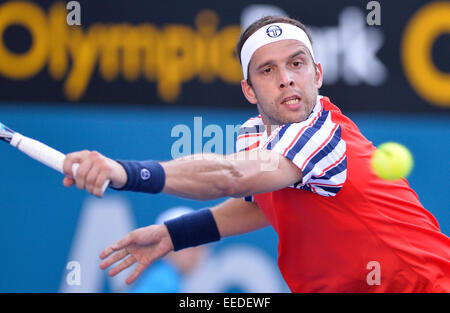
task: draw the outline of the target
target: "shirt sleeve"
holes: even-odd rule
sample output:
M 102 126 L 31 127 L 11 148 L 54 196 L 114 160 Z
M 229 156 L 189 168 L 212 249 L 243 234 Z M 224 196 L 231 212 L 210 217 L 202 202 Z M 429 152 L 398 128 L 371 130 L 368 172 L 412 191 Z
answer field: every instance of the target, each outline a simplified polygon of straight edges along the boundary
M 261 139 L 263 134 L 265 130 L 265 127 L 262 121 L 261 116 L 255 116 L 246 121 L 240 128 L 236 142 L 236 152 L 246 151 L 254 149 L 259 148 Z M 249 195 L 243 198 L 246 202 L 254 202 L 253 195 Z
M 254 149 L 259 147 L 260 140 L 265 130 L 265 127 L 262 121 L 260 116 L 256 116 L 251 118 L 244 123 L 241 127 L 236 141 L 236 152 L 246 151 Z
M 343 186 L 347 177 L 346 143 L 341 137 L 341 127 L 332 121 L 330 111 L 323 111 L 313 118 L 299 123 L 287 124 L 277 129 L 276 133 L 271 135 L 268 142 L 264 144 L 264 148 L 276 151 L 292 161 L 302 172 L 302 180 L 291 187 L 305 189 L 319 194 L 325 196 L 335 196 Z

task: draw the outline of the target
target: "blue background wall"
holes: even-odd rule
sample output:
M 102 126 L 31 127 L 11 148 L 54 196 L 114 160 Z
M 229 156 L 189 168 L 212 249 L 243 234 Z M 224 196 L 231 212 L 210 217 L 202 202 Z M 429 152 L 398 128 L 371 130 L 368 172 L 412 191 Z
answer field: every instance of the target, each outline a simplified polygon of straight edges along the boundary
M 0 215 L 0 292 L 57 292 L 63 275 L 81 209 L 85 200 L 90 197 L 86 192 L 73 188 L 68 189 L 62 186 L 62 175 L 36 162 L 11 147 L 3 144 L 0 148 Z M 178 124 L 185 124 L 193 128 L 194 116 L 203 117 L 203 127 L 212 124 L 220 125 L 224 131 L 226 124 L 238 125 L 256 112 L 247 110 L 154 108 L 149 109 L 89 108 L 58 107 L 9 105 L 3 102 L 0 106 L 1 121 L 24 134 L 40 140 L 65 153 L 83 149 L 95 149 L 112 158 L 127 159 L 171 159 L 170 147 L 177 138 L 171 138 L 171 129 Z M 425 207 L 432 212 L 439 222 L 444 233 L 450 234 L 450 209 L 448 193 L 450 170 L 448 158 L 450 154 L 450 117 L 415 115 L 354 114 L 350 115 L 366 136 L 377 145 L 386 141 L 398 141 L 409 147 L 415 158 L 415 167 L 409 181 Z M 165 195 L 147 195 L 132 193 L 120 193 L 130 201 L 138 228 L 150 224 L 160 212 L 172 206 L 183 205 L 199 208 L 220 202 L 216 201 L 201 202 L 181 199 Z M 253 233 L 223 240 L 213 248 L 218 249 L 233 243 L 247 243 L 263 250 L 276 262 L 276 236 L 270 227 Z M 108 194 L 120 194 L 109 189 Z

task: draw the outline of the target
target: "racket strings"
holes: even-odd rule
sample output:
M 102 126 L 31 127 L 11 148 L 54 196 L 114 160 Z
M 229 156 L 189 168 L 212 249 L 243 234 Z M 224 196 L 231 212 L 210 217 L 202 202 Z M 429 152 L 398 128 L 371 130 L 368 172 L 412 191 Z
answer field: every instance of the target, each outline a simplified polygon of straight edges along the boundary
M 5 141 L 9 143 L 11 140 L 13 136 L 14 132 L 12 131 L 4 125 L 0 123 L 0 139 Z

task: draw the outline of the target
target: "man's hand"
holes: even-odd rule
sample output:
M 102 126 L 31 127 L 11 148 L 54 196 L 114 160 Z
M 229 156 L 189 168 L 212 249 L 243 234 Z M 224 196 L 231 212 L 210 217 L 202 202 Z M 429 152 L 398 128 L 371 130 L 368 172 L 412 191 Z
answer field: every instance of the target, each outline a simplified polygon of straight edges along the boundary
M 100 253 L 100 258 L 104 260 L 100 264 L 100 268 L 104 270 L 113 264 L 121 260 L 124 260 L 108 272 L 109 276 L 114 276 L 121 272 L 127 268 L 138 262 L 137 266 L 133 273 L 126 279 L 126 283 L 130 284 L 135 281 L 138 276 L 151 264 L 158 259 L 163 257 L 169 252 L 173 250 L 173 245 L 166 226 L 164 225 L 153 225 L 146 227 L 137 229 L 131 232 L 117 242 Z
M 102 186 L 107 179 L 111 180 L 111 186 L 118 188 L 123 187 L 127 181 L 127 174 L 124 168 L 120 164 L 113 160 L 106 157 L 95 151 L 89 151 L 85 150 L 83 151 L 71 153 L 67 155 L 63 165 L 63 169 L 66 176 L 63 181 L 64 186 L 69 187 L 73 186 L 75 184 L 80 189 L 84 189 L 88 192 L 99 197 L 103 196 Z M 76 179 L 73 178 L 72 167 L 75 162 L 79 164 L 76 174 Z

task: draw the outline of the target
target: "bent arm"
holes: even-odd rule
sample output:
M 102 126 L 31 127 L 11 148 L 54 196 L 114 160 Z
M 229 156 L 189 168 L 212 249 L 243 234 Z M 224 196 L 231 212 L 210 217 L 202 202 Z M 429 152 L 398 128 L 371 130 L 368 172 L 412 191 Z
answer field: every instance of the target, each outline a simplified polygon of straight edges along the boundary
M 170 235 L 166 226 L 162 225 L 152 225 L 132 231 L 120 240 L 103 250 L 99 257 L 104 260 L 100 264 L 100 269 L 105 269 L 116 263 L 120 263 L 109 271 L 109 276 L 114 276 L 121 272 L 133 264 L 138 263 L 132 274 L 126 280 L 127 284 L 131 283 L 151 264 L 155 261 L 161 258 L 174 249 L 173 240 Z M 267 226 L 268 222 L 263 213 L 255 203 L 247 202 L 241 199 L 230 199 L 211 209 L 221 237 L 225 237 L 233 235 L 241 234 Z M 193 229 L 184 229 L 188 232 Z

